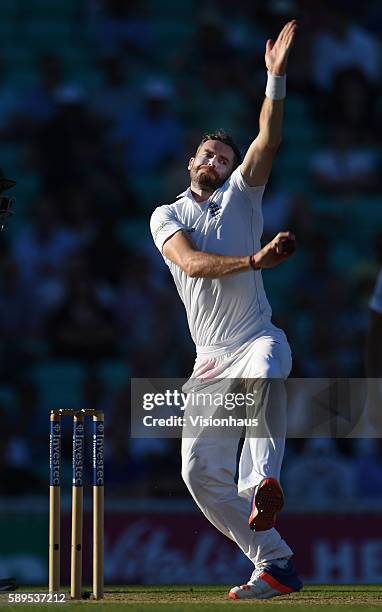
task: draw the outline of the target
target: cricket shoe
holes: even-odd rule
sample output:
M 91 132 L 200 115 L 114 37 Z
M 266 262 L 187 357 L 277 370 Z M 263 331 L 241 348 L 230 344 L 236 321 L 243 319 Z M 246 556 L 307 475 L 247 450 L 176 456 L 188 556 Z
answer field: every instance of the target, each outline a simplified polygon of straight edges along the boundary
M 292 561 L 288 559 L 281 559 L 264 563 L 255 569 L 248 583 L 231 589 L 227 597 L 233 600 L 256 599 L 266 599 L 291 593 L 300 591 L 303 585 L 297 574 Z
M 275 524 L 276 518 L 276 514 L 281 511 L 284 503 L 283 493 L 280 485 L 276 479 L 269 477 L 263 479 L 255 489 L 252 499 L 251 506 L 251 513 L 248 520 L 250 528 L 255 531 L 263 531 L 271 529 Z

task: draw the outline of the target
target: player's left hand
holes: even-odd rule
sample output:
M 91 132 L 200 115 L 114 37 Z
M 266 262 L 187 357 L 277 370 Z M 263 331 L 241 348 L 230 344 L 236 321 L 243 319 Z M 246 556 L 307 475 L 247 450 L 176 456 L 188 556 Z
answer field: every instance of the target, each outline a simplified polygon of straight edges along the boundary
M 275 76 L 281 76 L 285 74 L 288 57 L 291 49 L 293 45 L 297 28 L 297 24 L 296 20 L 289 21 L 281 31 L 275 42 L 270 39 L 266 42 L 265 63 L 268 71 Z

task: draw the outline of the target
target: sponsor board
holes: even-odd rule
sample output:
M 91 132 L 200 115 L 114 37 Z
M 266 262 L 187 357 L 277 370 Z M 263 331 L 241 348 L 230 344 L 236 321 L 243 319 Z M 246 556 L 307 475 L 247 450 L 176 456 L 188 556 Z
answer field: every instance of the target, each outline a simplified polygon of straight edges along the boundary
M 105 535 L 105 583 L 176 584 L 188 583 L 205 584 L 232 584 L 244 582 L 251 573 L 251 564 L 236 546 L 213 528 L 203 516 L 190 511 L 176 514 L 170 511 L 112 511 L 106 512 Z M 295 552 L 295 562 L 303 580 L 313 583 L 382 583 L 382 539 L 380 515 L 376 513 L 348 514 L 311 513 L 307 514 L 283 514 L 278 521 L 278 528 Z M 7 521 L 0 516 L 0 528 L 3 535 L 0 557 L 0 571 L 2 575 L 15 574 L 20 582 L 42 584 L 47 581 L 47 539 L 48 525 L 47 516 L 9 515 Z M 64 512 L 62 524 L 62 569 L 63 585 L 69 581 L 70 551 L 70 513 Z M 84 522 L 84 581 L 91 581 L 92 513 L 87 511 Z

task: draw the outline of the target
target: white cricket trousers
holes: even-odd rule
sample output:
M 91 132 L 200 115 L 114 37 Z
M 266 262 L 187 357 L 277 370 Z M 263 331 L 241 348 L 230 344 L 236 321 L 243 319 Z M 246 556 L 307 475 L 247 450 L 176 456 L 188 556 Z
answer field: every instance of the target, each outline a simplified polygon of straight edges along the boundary
M 215 356 L 210 353 L 198 355 L 190 381 L 186 384 L 184 390 L 197 392 L 201 383 L 205 392 L 219 392 L 225 384 L 225 392 L 237 387 L 237 379 L 244 380 L 251 389 L 250 379 L 278 379 L 273 381 L 259 381 L 269 385 L 261 400 L 266 402 L 265 411 L 277 420 L 277 436 L 273 437 L 271 431 L 267 437 L 246 437 L 239 457 L 239 446 L 242 430 L 237 428 L 218 435 L 210 428 L 202 427 L 189 438 L 184 430 L 182 441 L 182 477 L 198 506 L 213 525 L 237 544 L 255 566 L 263 562 L 293 555 L 292 551 L 275 528 L 261 532 L 250 531 L 248 523 L 254 487 L 265 477 L 273 477 L 279 480 L 285 445 L 286 421 L 286 394 L 283 380 L 289 375 L 291 368 L 291 351 L 284 332 L 271 324 L 262 334 L 251 340 L 232 353 Z M 185 411 L 185 417 L 193 413 L 208 416 L 216 416 L 218 412 L 213 405 L 196 406 L 187 401 Z M 238 484 L 234 481 L 238 466 Z M 264 406 L 258 416 L 262 418 Z

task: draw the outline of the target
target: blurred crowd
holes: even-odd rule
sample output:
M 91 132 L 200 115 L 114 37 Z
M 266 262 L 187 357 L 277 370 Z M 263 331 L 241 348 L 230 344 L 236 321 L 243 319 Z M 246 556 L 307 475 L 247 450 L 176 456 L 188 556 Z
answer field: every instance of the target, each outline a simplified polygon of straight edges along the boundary
M 275 322 L 286 330 L 294 353 L 293 377 L 362 377 L 364 340 L 368 317 L 368 301 L 382 257 L 382 214 L 381 155 L 382 117 L 380 73 L 382 6 L 377 0 L 360 3 L 353 0 L 236 0 L 160 0 L 54 0 L 0 0 L 1 17 L 0 74 L 0 164 L 8 177 L 16 180 L 16 214 L 6 235 L 0 235 L 0 407 L 3 433 L 0 448 L 0 493 L 15 495 L 45 491 L 47 482 L 48 410 L 54 407 L 103 407 L 107 420 L 107 460 L 110 494 L 138 496 L 186 494 L 179 477 L 178 440 L 130 440 L 130 377 L 187 377 L 192 370 L 194 353 L 182 307 L 166 267 L 152 243 L 148 224 L 151 211 L 158 205 L 172 202 L 187 185 L 187 163 L 204 131 L 223 127 L 233 135 L 243 152 L 257 133 L 259 112 L 265 89 L 264 51 L 266 38 L 275 37 L 286 20 L 297 17 L 300 26 L 289 68 L 284 137 L 264 199 L 265 241 L 286 228 L 295 232 L 299 248 L 295 256 L 283 266 L 263 274 Z M 368 465 L 382 484 L 382 448 L 378 441 L 289 442 L 285 483 L 293 500 L 313 486 L 311 503 L 337 497 L 351 502 L 361 494 L 382 496 L 382 486 L 370 492 L 361 474 Z M 321 489 L 311 477 L 305 483 L 307 460 L 322 478 Z

